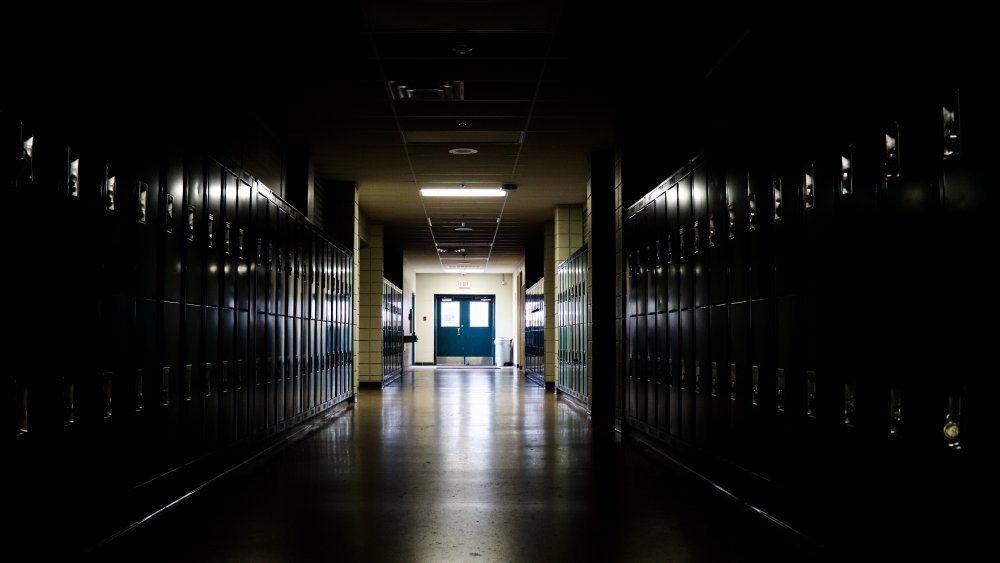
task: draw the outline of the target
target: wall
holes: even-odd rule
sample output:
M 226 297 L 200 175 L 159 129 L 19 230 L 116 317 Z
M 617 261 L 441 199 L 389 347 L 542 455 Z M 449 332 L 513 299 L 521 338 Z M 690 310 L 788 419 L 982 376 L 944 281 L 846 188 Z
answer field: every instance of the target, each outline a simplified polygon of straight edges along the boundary
M 515 312 L 514 307 L 514 298 L 515 286 L 511 274 L 472 274 L 465 275 L 455 274 L 426 274 L 416 273 L 417 305 L 415 314 L 418 340 L 416 348 L 416 363 L 434 363 L 434 294 L 445 294 L 496 295 L 495 314 L 495 336 L 513 338 Z M 470 280 L 472 288 L 468 289 L 458 289 L 458 281 L 463 279 Z M 505 285 L 501 285 L 501 280 L 505 280 Z
M 360 355 L 358 367 L 360 384 L 381 384 L 383 376 L 382 358 L 383 346 L 382 330 L 383 260 L 383 229 L 381 223 L 367 223 L 367 246 L 360 251 L 360 284 L 358 291 L 360 298 L 359 351 Z
M 416 327 L 417 322 L 413 310 L 413 297 L 416 293 L 417 274 L 412 268 L 404 256 L 403 261 L 403 331 L 405 335 L 410 335 Z M 404 370 L 412 365 L 414 343 L 405 343 L 404 350 L 403 364 Z
M 555 291 L 556 268 L 555 247 L 555 230 L 553 222 L 545 225 L 544 243 L 543 247 L 544 255 L 544 276 L 543 280 L 545 316 L 545 379 L 547 386 L 554 387 L 556 376 L 556 355 L 557 345 Z

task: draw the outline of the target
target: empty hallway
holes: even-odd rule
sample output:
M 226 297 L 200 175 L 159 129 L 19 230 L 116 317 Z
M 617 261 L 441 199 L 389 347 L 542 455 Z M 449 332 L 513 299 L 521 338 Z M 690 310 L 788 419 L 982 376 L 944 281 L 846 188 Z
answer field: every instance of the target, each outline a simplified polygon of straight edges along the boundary
M 527 382 L 513 369 L 418 368 L 403 376 L 400 384 L 380 391 L 363 390 L 357 403 L 339 410 L 309 436 L 215 484 L 94 553 L 97 559 L 129 559 L 142 552 L 144 560 L 185 561 L 558 561 L 578 560 L 639 561 L 813 561 L 816 554 L 776 527 L 749 514 L 708 487 L 633 446 L 616 443 L 613 436 L 595 436 L 588 415 L 577 406 Z

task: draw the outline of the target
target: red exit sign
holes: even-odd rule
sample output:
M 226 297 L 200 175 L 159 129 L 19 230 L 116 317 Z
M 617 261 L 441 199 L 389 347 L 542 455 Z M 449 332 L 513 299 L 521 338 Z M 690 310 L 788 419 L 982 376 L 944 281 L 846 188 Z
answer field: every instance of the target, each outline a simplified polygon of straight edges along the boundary
M 461 289 L 467 289 L 471 288 L 471 281 L 469 280 L 459 280 L 458 283 L 458 287 Z

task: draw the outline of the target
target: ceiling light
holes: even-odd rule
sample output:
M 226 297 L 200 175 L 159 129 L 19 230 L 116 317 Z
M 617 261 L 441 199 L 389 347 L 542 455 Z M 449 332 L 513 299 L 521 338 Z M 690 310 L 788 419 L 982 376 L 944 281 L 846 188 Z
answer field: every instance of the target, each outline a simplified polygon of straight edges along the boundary
M 473 228 L 469 227 L 468 228 L 463 220 L 460 227 L 456 227 L 454 231 L 466 232 L 473 231 Z M 462 252 L 465 249 L 461 249 Z
M 460 273 L 464 274 L 467 273 L 483 273 L 485 269 L 481 268 L 444 268 L 445 273 Z
M 427 197 L 503 197 L 508 193 L 503 190 L 499 189 L 467 188 L 422 188 L 420 191 L 421 195 Z
M 469 148 L 454 148 L 447 151 L 453 155 L 471 155 L 476 154 L 479 152 L 477 149 Z

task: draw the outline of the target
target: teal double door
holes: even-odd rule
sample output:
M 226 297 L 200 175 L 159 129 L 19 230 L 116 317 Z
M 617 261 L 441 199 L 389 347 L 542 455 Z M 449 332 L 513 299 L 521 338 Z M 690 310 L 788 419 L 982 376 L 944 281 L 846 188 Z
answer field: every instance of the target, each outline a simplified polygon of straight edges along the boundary
M 493 349 L 495 301 L 494 296 L 446 295 L 435 295 L 435 321 L 436 325 L 435 354 L 435 363 L 439 365 L 493 365 Z

